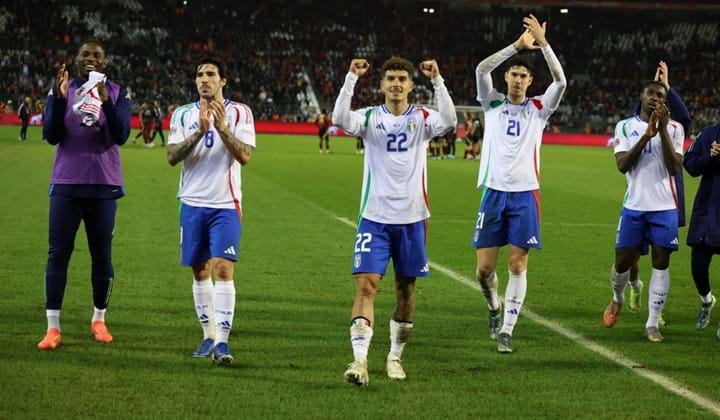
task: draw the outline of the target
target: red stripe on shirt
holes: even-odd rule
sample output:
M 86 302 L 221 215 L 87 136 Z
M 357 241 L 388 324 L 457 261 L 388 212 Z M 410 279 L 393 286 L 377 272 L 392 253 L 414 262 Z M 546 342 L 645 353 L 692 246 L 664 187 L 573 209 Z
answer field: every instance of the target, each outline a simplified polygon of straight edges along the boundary
M 541 206 L 540 199 L 539 190 L 533 190 L 533 195 L 535 199 L 536 210 L 538 218 L 538 222 L 542 221 L 541 220 Z
M 241 222 L 242 223 L 243 216 L 239 200 L 237 198 L 234 193 L 234 191 L 231 176 L 231 170 L 229 170 L 228 173 L 228 180 L 230 191 L 233 201 L 235 207 Z
M 669 177 L 669 182 L 670 188 L 675 205 L 676 205 L 676 209 L 679 209 L 679 204 L 677 195 L 674 184 L 674 180 L 672 176 Z

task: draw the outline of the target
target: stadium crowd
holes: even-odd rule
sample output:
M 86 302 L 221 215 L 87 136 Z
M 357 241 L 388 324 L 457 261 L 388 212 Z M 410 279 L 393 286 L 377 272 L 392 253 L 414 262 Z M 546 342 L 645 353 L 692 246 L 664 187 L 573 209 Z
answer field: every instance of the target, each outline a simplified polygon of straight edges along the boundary
M 720 120 L 720 85 L 711 82 L 720 62 L 718 12 L 574 8 L 564 15 L 556 8 L 491 5 L 460 9 L 438 2 L 435 14 L 424 13 L 419 3 L 378 1 L 334 7 L 318 1 L 281 3 L 256 0 L 238 3 L 222 2 L 167 2 L 159 4 L 136 0 L 107 0 L 96 2 L 81 0 L 73 3 L 13 0 L 0 7 L 0 99 L 17 103 L 25 94 L 42 101 L 61 61 L 73 61 L 71 55 L 82 40 L 93 36 L 108 44 L 111 76 L 130 89 L 135 108 L 146 100 L 159 100 L 167 110 L 195 95 L 192 62 L 211 50 L 227 61 L 231 72 L 229 97 L 250 104 L 258 119 L 306 120 L 314 111 L 311 106 L 313 94 L 320 108 L 331 109 L 352 57 L 367 57 L 375 69 L 389 55 L 398 54 L 417 62 L 430 56 L 437 59 L 455 104 L 476 106 L 474 69 L 480 59 L 517 38 L 521 17 L 531 11 L 548 23 L 548 30 L 556 39 L 551 40 L 570 80 L 565 100 L 550 122 L 557 131 L 604 133 L 629 112 L 638 99 L 640 82 L 652 78 L 656 64 L 663 59 L 670 67 L 670 83 L 682 94 L 693 116 L 693 131 Z M 381 95 L 376 71 L 371 78 L 362 78 L 353 106 L 379 102 Z M 540 57 L 531 56 L 536 65 L 535 88 L 528 93 L 537 96 L 550 79 Z M 413 98 L 417 103 L 433 103 L 430 85 L 419 79 Z M 496 86 L 500 86 L 500 72 L 496 72 Z

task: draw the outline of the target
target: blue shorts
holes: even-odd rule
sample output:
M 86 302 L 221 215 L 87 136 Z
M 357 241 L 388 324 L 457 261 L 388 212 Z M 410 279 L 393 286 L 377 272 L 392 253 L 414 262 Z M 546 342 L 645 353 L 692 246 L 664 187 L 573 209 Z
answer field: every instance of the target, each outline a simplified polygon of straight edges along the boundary
M 476 248 L 483 248 L 498 247 L 510 244 L 522 248 L 541 248 L 539 229 L 540 221 L 540 202 L 539 191 L 505 192 L 487 188 L 483 191 L 473 236 L 472 246 Z
M 233 209 L 220 209 L 190 206 L 185 204 L 181 204 L 180 215 L 181 261 L 182 266 L 191 266 L 203 263 L 214 257 L 222 258 L 233 261 L 237 261 L 237 255 L 242 228 L 238 212 Z
M 676 209 L 660 211 L 639 211 L 622 208 L 621 215 L 617 229 L 615 249 L 624 248 L 637 247 L 642 248 L 643 254 L 647 254 L 649 243 L 658 246 L 674 251 L 678 249 L 679 240 L 678 237 L 678 212 Z
M 358 227 L 354 249 L 352 273 L 377 273 L 384 276 L 391 256 L 395 273 L 406 277 L 427 277 L 429 273 L 428 263 L 425 243 L 426 239 L 426 230 L 425 221 L 401 225 L 377 223 L 363 218 Z

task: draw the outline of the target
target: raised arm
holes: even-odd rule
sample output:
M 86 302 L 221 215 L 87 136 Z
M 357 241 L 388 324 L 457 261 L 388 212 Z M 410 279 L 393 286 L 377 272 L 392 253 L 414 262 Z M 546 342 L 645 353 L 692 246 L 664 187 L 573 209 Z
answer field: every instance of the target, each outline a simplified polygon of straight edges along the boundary
M 369 63 L 364 59 L 352 59 L 350 67 L 336 101 L 332 116 L 332 120 L 334 124 L 342 128 L 347 134 L 355 136 L 363 136 L 365 129 L 364 124 L 365 118 L 357 113 L 351 111 L 351 104 L 355 86 L 359 78 L 366 73 L 369 68 Z
M 510 58 L 517 54 L 520 49 L 516 46 L 522 37 L 529 33 L 526 31 L 520 39 L 514 43 L 509 45 L 501 50 L 486 58 L 477 65 L 476 69 L 477 101 L 482 103 L 487 99 L 491 99 L 493 90 L 493 85 L 491 73 L 494 70 Z
M 567 83 L 562 67 L 560 63 L 549 44 L 545 36 L 546 28 L 546 22 L 541 23 L 532 15 L 523 19 L 524 25 L 527 31 L 531 34 L 541 51 L 549 68 L 553 81 L 546 90 L 542 101 L 544 106 L 543 110 L 548 116 L 557 109 L 564 93 Z
M 431 80 L 433 86 L 438 109 L 437 118 L 430 116 L 428 123 L 431 133 L 429 138 L 444 134 L 457 126 L 457 117 L 454 104 L 444 83 L 444 80 L 440 74 L 436 60 L 428 60 L 422 62 L 419 67 L 422 73 Z

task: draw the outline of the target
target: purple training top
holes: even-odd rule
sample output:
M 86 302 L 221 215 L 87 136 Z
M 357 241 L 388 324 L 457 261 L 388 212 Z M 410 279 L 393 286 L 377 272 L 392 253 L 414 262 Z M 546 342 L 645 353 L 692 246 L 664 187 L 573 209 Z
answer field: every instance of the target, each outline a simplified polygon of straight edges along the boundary
M 109 100 L 103 104 L 99 119 L 95 125 L 89 127 L 82 124 L 82 116 L 74 113 L 72 104 L 68 104 L 68 98 L 75 99 L 75 92 L 84 82 L 77 78 L 68 83 L 67 98 L 59 98 L 54 96 L 55 88 L 51 91 L 47 101 L 43 134 L 50 144 L 57 144 L 56 153 L 50 184 L 102 185 L 123 186 L 122 171 L 118 146 L 124 144 L 128 137 L 130 129 L 130 103 L 125 90 L 115 83 L 107 80 L 106 84 Z

